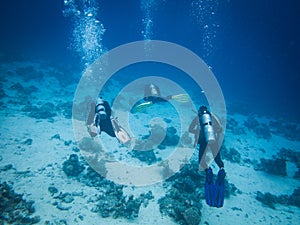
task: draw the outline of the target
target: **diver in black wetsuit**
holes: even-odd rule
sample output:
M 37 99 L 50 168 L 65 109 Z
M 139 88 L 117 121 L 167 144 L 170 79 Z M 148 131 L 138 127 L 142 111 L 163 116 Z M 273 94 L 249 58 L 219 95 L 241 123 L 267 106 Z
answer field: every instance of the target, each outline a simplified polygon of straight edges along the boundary
M 90 114 L 87 122 L 88 126 L 88 131 L 91 136 L 91 137 L 95 137 L 103 131 L 112 137 L 116 137 L 120 143 L 124 144 L 129 142 L 130 141 L 130 137 L 128 133 L 119 125 L 117 119 L 112 117 L 112 111 L 107 101 L 105 101 L 101 98 L 97 98 L 96 104 L 92 102 L 92 109 L 94 108 L 95 110 L 93 114 L 93 110 Z
M 144 101 L 155 103 L 160 102 L 166 102 L 171 99 L 172 96 L 166 96 L 164 99 L 161 95 L 161 94 L 160 90 L 158 86 L 154 84 L 148 84 L 150 85 L 146 85 L 144 91 Z
M 222 132 L 222 128 L 220 123 L 216 116 L 209 112 L 206 106 L 201 106 L 198 111 L 198 116 L 194 118 L 189 128 L 189 132 L 193 133 L 195 136 L 195 141 L 199 148 L 199 163 L 204 170 L 208 168 L 205 158 L 206 154 L 205 155 L 208 144 L 211 149 L 216 163 L 220 169 L 224 167 L 224 163 L 221 159 L 219 148 L 219 138 Z
M 219 152 L 220 146 L 219 139 L 221 135 L 222 131 L 222 127 L 217 117 L 209 112 L 206 106 L 201 106 L 198 111 L 198 116 L 194 118 L 189 128 L 189 132 L 193 133 L 195 136 L 195 143 L 199 149 L 199 155 L 198 157 L 200 166 L 205 170 L 206 176 L 205 192 L 206 200 L 207 204 L 214 207 L 222 207 L 224 200 L 224 193 L 225 189 L 224 184 L 225 173 L 223 160 L 221 160 L 220 151 Z M 206 160 L 206 154 L 209 147 L 211 150 L 215 161 L 219 168 L 217 179 L 215 183 L 213 183 L 213 175 L 212 168 L 208 167 Z
M 189 101 L 189 98 L 187 94 L 170 95 L 165 97 L 162 97 L 161 94 L 159 87 L 156 85 L 151 83 L 151 84 L 146 85 L 144 91 L 144 98 L 137 102 L 132 108 L 130 112 L 132 113 L 141 112 L 142 112 L 147 108 L 152 105 L 156 103 L 164 102 L 168 102 L 169 100 L 173 99 L 180 102 L 184 103 Z

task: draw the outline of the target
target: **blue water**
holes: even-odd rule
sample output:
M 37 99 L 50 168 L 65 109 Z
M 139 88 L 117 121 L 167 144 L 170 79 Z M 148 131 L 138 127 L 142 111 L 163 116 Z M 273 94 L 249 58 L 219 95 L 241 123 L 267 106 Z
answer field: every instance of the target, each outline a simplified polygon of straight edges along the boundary
M 226 98 L 232 101 L 239 101 L 248 103 L 250 111 L 285 117 L 289 120 L 299 120 L 300 111 L 299 106 L 298 82 L 300 68 L 298 62 L 300 49 L 299 42 L 299 2 L 290 0 L 284 3 L 278 0 L 272 1 L 223 1 L 219 2 L 211 1 L 179 1 L 165 1 L 161 0 L 149 1 L 152 5 L 148 11 L 142 8 L 140 1 L 90 1 L 90 7 L 96 7 L 96 18 L 103 24 L 105 31 L 99 44 L 101 48 L 109 50 L 122 44 L 144 39 L 145 21 L 150 18 L 152 24 L 149 28 L 151 33 L 151 39 L 163 40 L 173 42 L 188 48 L 200 56 L 211 67 L 221 86 Z M 47 0 L 42 2 L 37 0 L 29 1 L 13 1 L 1 1 L 1 49 L 5 54 L 14 58 L 19 57 L 29 57 L 37 59 L 54 60 L 80 70 L 79 64 L 83 56 L 81 50 L 74 47 L 74 38 L 72 34 L 77 18 L 73 15 L 67 17 L 61 12 L 67 8 L 60 0 L 53 1 Z M 85 7 L 83 1 L 76 1 L 81 10 Z M 93 60 L 92 56 L 86 60 Z
M 282 192 L 278 191 L 272 194 L 284 194 L 290 196 L 299 185 L 300 97 L 299 93 L 300 71 L 300 0 L 222 0 L 39 0 L 9 0 L 0 2 L 0 61 L 1 101 L 0 105 L 4 122 L 1 122 L 1 138 L 8 137 L 8 143 L 20 141 L 21 145 L 32 145 L 23 142 L 24 136 L 13 138 L 14 134 L 7 134 L 6 124 L 9 116 L 13 115 L 6 103 L 11 104 L 13 109 L 19 104 L 22 108 L 20 115 L 26 115 L 36 119 L 39 124 L 43 118 L 30 116 L 31 106 L 27 112 L 23 107 L 32 104 L 40 107 L 46 102 L 51 102 L 50 96 L 58 93 L 66 96 L 65 100 L 54 100 L 57 111 L 64 109 L 64 116 L 69 120 L 71 116 L 71 103 L 76 87 L 82 76 L 100 56 L 121 45 L 137 41 L 158 40 L 175 43 L 193 52 L 203 60 L 216 78 L 223 93 L 227 111 L 228 138 L 225 133 L 226 152 L 225 165 L 235 171 L 240 170 L 245 173 L 238 177 L 242 182 L 249 174 L 262 180 L 266 175 L 256 174 L 257 165 L 266 166 L 261 158 L 271 159 L 275 157 L 288 161 L 287 170 L 297 170 L 295 174 L 282 177 L 269 168 L 263 170 L 271 174 L 269 186 L 288 180 L 291 185 Z M 112 103 L 116 95 L 111 91 L 120 92 L 123 87 L 144 76 L 157 76 L 172 80 L 187 92 L 196 107 L 207 102 L 201 88 L 183 71 L 173 66 L 157 62 L 140 62 L 121 69 L 115 73 L 107 83 L 100 95 L 108 93 L 107 100 Z M 40 82 L 47 74 L 56 78 L 59 84 L 51 88 L 51 82 L 39 102 L 39 95 L 35 95 L 36 90 L 26 81 Z M 10 144 L 3 144 L 3 149 L 0 153 L 0 182 L 5 181 L 5 173 L 12 170 L 3 163 L 8 164 L 5 151 L 10 148 Z M 231 210 L 246 214 L 247 224 L 251 224 L 251 217 L 255 218 L 256 213 L 246 208 L 240 209 L 239 200 L 231 206 Z M 11 68 L 14 62 L 36 63 L 47 72 L 39 78 L 38 67 Z M 293 219 L 283 224 L 292 224 L 298 217 L 299 205 L 289 200 L 293 208 L 284 209 L 287 214 L 290 209 L 295 215 L 286 214 Z M 21 100 L 6 100 L 14 90 L 20 90 L 25 95 L 17 95 Z M 254 195 L 253 199 L 257 199 L 256 192 L 251 185 L 260 183 L 254 179 L 245 195 Z M 242 153 L 242 160 L 237 163 L 234 158 L 235 148 Z M 51 142 L 64 140 L 56 136 L 45 140 Z M 192 189 L 199 184 L 191 179 L 188 186 Z M 271 221 L 272 214 L 266 206 L 267 221 Z M 143 115 L 131 115 L 135 122 L 139 120 Z M 158 115 L 163 114 L 162 105 L 158 105 Z M 47 122 L 53 123 L 55 116 L 50 116 Z M 23 77 L 23 82 L 11 75 Z M 260 124 L 256 126 L 254 118 L 258 118 Z M 173 116 L 164 119 L 171 123 Z M 25 86 L 12 85 L 18 82 Z M 144 115 L 147 121 L 152 118 Z M 152 51 L 145 46 L 145 51 Z M 70 146 L 65 141 L 63 146 Z M 22 149 L 18 143 L 17 150 Z M 238 189 L 240 184 L 235 183 Z M 274 137 L 275 141 L 267 135 Z

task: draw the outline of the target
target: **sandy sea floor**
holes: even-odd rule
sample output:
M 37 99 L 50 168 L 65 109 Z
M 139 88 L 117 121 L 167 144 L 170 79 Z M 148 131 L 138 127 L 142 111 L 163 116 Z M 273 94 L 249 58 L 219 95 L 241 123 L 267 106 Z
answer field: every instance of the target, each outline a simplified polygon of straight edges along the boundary
M 75 178 L 67 176 L 62 168 L 63 163 L 73 154 L 81 155 L 74 137 L 71 115 L 66 109 L 71 107 L 75 90 L 77 85 L 57 79 L 61 71 L 36 63 L 15 62 L 1 64 L 0 70 L 1 74 L 1 92 L 0 171 L 0 181 L 9 183 L 16 193 L 23 194 L 24 199 L 34 201 L 35 212 L 32 216 L 40 216 L 40 224 L 144 224 L 177 224 L 173 219 L 160 213 L 158 200 L 166 194 L 168 187 L 161 182 L 143 187 L 133 187 L 127 186 L 123 188 L 124 195 L 137 195 L 151 191 L 154 197 L 146 207 L 141 206 L 138 217 L 131 220 L 124 218 L 101 217 L 100 213 L 93 212 L 96 203 L 92 198 L 100 193 L 95 187 L 89 186 Z M 289 140 L 282 136 L 274 134 L 268 139 L 258 138 L 253 131 L 244 128 L 245 132 L 236 132 L 228 128 L 225 137 L 225 144 L 228 149 L 233 148 L 239 152 L 242 159 L 239 163 L 224 159 L 228 182 L 233 184 L 240 192 L 235 195 L 231 195 L 225 201 L 224 207 L 219 209 L 208 207 L 203 199 L 202 215 L 200 224 L 297 224 L 300 220 L 300 208 L 290 205 L 276 204 L 274 209 L 264 205 L 256 199 L 256 191 L 264 193 L 269 192 L 274 195 L 291 195 L 295 189 L 299 187 L 299 179 L 293 178 L 298 169 L 294 162 L 287 162 L 287 176 L 279 176 L 255 169 L 255 162 L 259 162 L 261 158 L 271 159 L 283 148 L 300 152 L 300 142 L 296 140 Z M 45 109 L 53 108 L 55 115 L 41 116 L 31 114 L 34 108 L 24 109 L 27 105 L 41 107 L 50 103 L 54 105 Z M 47 189 L 52 186 L 56 187 L 59 192 L 72 194 L 73 199 L 70 203 L 62 202 L 55 198 Z M 241 128 L 249 116 L 236 113 L 229 112 L 228 119 L 234 119 Z M 120 150 L 114 153 L 116 158 L 130 161 L 130 157 L 127 153 L 128 149 L 120 146 Z M 103 133 L 103 141 L 113 148 L 119 148 L 118 142 Z M 134 135 L 141 134 L 145 135 L 147 131 L 143 125 L 135 124 Z M 268 122 L 271 118 L 257 117 L 258 122 Z M 170 153 L 168 149 L 159 155 L 166 158 Z M 213 170 L 217 174 L 217 166 L 213 164 Z M 132 163 L 140 163 L 136 159 L 132 159 Z M 146 113 L 139 117 L 147 117 Z M 42 108 L 39 113 L 43 113 Z

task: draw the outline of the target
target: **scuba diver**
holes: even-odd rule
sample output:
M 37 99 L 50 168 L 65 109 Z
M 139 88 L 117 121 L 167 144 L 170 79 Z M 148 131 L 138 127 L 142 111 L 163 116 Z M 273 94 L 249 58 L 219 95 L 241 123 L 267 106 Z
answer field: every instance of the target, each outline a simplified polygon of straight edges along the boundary
M 105 101 L 101 98 L 98 98 L 96 102 L 91 104 L 92 106 L 92 110 L 89 116 L 87 123 L 88 125 L 88 131 L 91 136 L 91 137 L 95 137 L 103 131 L 112 137 L 116 137 L 118 141 L 122 144 L 125 144 L 129 143 L 131 139 L 129 135 L 118 123 L 117 119 L 112 117 L 112 111 L 107 101 Z
M 189 96 L 186 94 L 171 95 L 164 97 L 161 96 L 161 93 L 159 87 L 156 85 L 151 83 L 147 85 L 146 85 L 144 89 L 144 98 L 137 102 L 132 108 L 130 112 L 132 113 L 141 112 L 142 112 L 147 108 L 151 106 L 156 103 L 163 102 L 167 102 L 170 100 L 176 100 L 176 101 L 184 103 L 189 101 Z
M 224 182 L 226 174 L 224 168 L 224 164 L 221 158 L 219 148 L 219 139 L 222 132 L 222 128 L 220 122 L 217 117 L 213 114 L 209 112 L 206 106 L 201 106 L 198 111 L 198 116 L 196 116 L 189 127 L 189 131 L 195 135 L 195 143 L 199 149 L 199 162 L 200 166 L 204 169 L 206 174 L 205 193 L 206 203 L 210 206 L 219 208 L 223 206 L 225 189 Z M 206 159 L 206 152 L 210 148 L 214 157 L 214 160 L 218 166 L 219 170 L 215 184 L 213 181 L 213 173 L 212 168 L 207 166 Z

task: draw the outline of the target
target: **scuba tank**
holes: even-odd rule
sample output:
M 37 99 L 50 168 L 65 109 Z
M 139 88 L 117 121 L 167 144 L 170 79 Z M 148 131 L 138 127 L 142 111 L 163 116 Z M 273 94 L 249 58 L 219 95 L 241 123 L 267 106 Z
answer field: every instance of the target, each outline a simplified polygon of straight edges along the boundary
M 98 119 L 103 120 L 107 118 L 106 110 L 103 99 L 102 98 L 98 98 L 96 103 L 95 112 L 100 118 Z
M 208 111 L 204 110 L 203 112 L 199 113 L 199 119 L 201 128 L 203 131 L 205 138 L 206 142 L 209 143 L 214 142 L 216 139 L 214 130 L 212 124 L 212 119 L 211 115 Z

